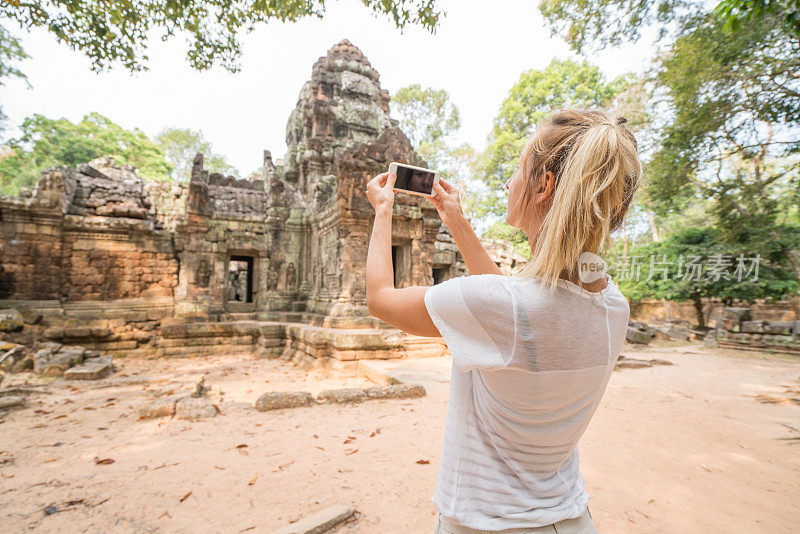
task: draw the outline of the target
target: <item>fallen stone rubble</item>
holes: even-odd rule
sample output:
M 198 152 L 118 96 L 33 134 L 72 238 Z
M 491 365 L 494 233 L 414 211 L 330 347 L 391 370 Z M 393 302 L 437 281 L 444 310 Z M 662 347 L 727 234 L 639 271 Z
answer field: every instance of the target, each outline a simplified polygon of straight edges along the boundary
M 629 321 L 626 336 L 626 342 L 634 344 L 648 344 L 654 339 L 665 341 L 676 340 L 688 340 L 699 337 L 702 337 L 703 333 L 698 331 L 692 330 L 687 327 L 688 323 L 681 321 L 667 322 L 661 325 L 654 326 L 642 321 Z
M 99 351 L 85 348 L 79 344 L 60 343 L 51 339 L 46 341 L 41 340 L 52 336 L 42 335 L 42 314 L 25 306 L 20 306 L 15 308 L 0 309 L 0 331 L 7 340 L 0 339 L 0 371 L 10 373 L 31 372 L 44 377 L 62 377 L 68 380 L 98 380 L 106 377 L 114 371 L 112 357 L 108 355 L 103 356 Z M 0 384 L 4 375 L 0 372 Z M 98 329 L 83 328 L 93 331 Z
M 79 346 L 70 346 L 52 342 L 36 343 L 31 348 L 24 345 L 0 341 L 0 370 L 13 373 L 31 371 L 38 375 L 46 377 L 62 377 L 69 380 L 95 380 L 105 378 L 114 370 L 111 356 L 101 356 L 98 351 L 88 350 Z

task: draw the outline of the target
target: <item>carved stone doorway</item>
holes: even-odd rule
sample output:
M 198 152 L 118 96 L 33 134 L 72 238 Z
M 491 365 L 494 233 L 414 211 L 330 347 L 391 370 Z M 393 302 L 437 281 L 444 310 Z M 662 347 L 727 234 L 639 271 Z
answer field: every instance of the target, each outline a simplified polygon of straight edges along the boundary
M 254 273 L 255 260 L 253 256 L 239 255 L 231 255 L 228 264 L 226 272 L 225 301 L 225 306 L 226 310 L 234 312 L 239 311 L 252 311 L 255 307 L 254 282 L 255 278 Z

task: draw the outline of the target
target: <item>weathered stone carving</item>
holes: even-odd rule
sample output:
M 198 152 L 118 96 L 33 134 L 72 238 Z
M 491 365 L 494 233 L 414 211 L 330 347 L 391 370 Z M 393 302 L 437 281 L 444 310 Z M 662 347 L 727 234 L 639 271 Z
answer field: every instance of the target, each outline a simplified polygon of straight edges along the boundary
M 94 348 L 130 352 L 157 349 L 161 355 L 181 353 L 180 342 L 198 348 L 228 346 L 219 340 L 230 334 L 230 347 L 257 346 L 267 355 L 282 350 L 285 335 L 287 351 L 316 357 L 323 353 L 345 359 L 360 358 L 357 348 L 341 346 L 332 332 L 312 342 L 302 331 L 288 328 L 264 341 L 259 334 L 223 333 L 187 330 L 186 337 L 164 337 L 171 320 L 228 320 L 264 318 L 350 328 L 377 326 L 366 308 L 365 269 L 368 240 L 374 213 L 365 195 L 366 182 L 396 160 L 425 166 L 388 112 L 389 93 L 380 87 L 379 76 L 358 48 L 345 40 L 333 47 L 313 65 L 311 79 L 304 85 L 286 128 L 287 156 L 273 163 L 271 152 L 264 150 L 262 171 L 245 180 L 206 171 L 201 153 L 195 157 L 189 183 L 145 183 L 132 168 L 106 156 L 76 167 L 45 170 L 31 196 L 0 198 L 0 299 L 53 303 L 62 314 L 73 313 L 76 321 L 102 321 L 114 334 L 95 341 Z M 450 235 L 431 204 L 421 197 L 397 194 L 393 223 L 393 238 L 402 267 L 397 269 L 398 286 L 427 285 L 466 273 L 466 267 Z M 517 260 L 502 246 L 504 268 Z M 383 342 L 372 349 L 390 355 L 394 349 Z

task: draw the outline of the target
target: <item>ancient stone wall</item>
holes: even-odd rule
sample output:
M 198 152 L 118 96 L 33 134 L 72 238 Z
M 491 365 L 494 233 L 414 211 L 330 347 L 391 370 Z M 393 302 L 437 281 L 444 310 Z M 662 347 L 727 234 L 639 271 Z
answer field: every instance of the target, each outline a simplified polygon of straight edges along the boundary
M 690 301 L 679 302 L 655 300 L 635 300 L 630 302 L 631 314 L 631 319 L 649 322 L 675 321 L 680 320 L 697 323 L 694 303 Z M 750 306 L 754 317 L 759 320 L 772 320 L 779 321 L 800 319 L 800 301 L 782 301 L 778 302 L 756 302 Z M 721 302 L 712 302 L 709 307 L 707 303 L 705 313 L 709 323 L 716 315 L 721 315 L 725 304 Z
M 740 308 L 730 307 L 723 309 L 721 313 L 715 317 L 715 328 L 706 338 L 707 345 L 729 348 L 800 355 L 800 321 L 753 320 L 753 311 L 749 308 Z
M 0 242 L 3 260 L 0 266 L 0 298 L 20 300 L 58 300 L 65 301 L 98 300 L 172 296 L 172 289 L 177 283 L 178 266 L 171 245 L 171 236 L 148 217 L 148 205 L 143 193 L 143 182 L 131 169 L 116 166 L 112 158 L 102 158 L 72 169 L 55 169 L 44 173 L 31 197 L 24 199 L 4 199 L 0 207 L 2 211 Z
M 366 306 L 366 256 L 374 212 L 365 195 L 366 182 L 396 161 L 425 166 L 388 111 L 389 94 L 380 87 L 379 76 L 359 49 L 343 40 L 315 63 L 287 125 L 287 155 L 277 167 L 266 150 L 260 175 L 246 181 L 206 171 L 202 155 L 196 156 L 189 183 L 145 183 L 133 169 L 106 156 L 76 167 L 44 171 L 34 192 L 27 198 L 0 198 L 0 307 L 33 306 L 45 319 L 25 333 L 115 354 L 165 355 L 208 354 L 229 350 L 251 350 L 261 355 L 279 355 L 307 363 L 314 358 L 355 359 L 441 353 L 442 341 L 413 339 L 372 318 Z M 427 285 L 468 273 L 462 257 L 432 205 L 421 197 L 397 194 L 393 220 L 393 254 L 396 286 Z M 501 243 L 498 263 L 509 268 L 515 260 Z

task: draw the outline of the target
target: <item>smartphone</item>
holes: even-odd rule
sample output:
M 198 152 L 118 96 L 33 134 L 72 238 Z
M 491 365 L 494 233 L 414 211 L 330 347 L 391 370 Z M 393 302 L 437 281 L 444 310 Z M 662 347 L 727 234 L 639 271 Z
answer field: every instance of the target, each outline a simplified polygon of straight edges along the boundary
M 393 190 L 414 194 L 426 197 L 431 197 L 435 196 L 434 185 L 439 179 L 439 171 L 432 170 L 401 163 L 396 162 L 392 162 L 389 167 L 389 173 L 396 173 L 396 179 Z

